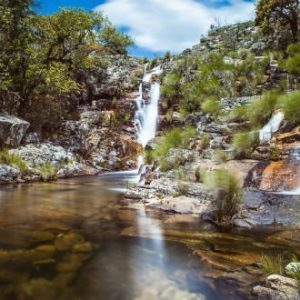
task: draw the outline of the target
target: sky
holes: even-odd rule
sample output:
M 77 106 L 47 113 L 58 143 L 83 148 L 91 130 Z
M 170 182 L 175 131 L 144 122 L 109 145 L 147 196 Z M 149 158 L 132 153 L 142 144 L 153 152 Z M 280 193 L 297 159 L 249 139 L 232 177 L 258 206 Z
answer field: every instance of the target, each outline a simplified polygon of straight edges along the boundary
M 104 15 L 108 16 L 112 23 L 130 35 L 135 40 L 135 46 L 129 49 L 130 54 L 140 56 L 154 57 L 162 54 L 169 50 L 174 54 L 179 53 L 185 49 L 191 47 L 199 42 L 201 36 L 206 34 L 209 29 L 211 24 L 217 24 L 226 25 L 241 21 L 245 21 L 253 18 L 255 7 L 254 0 L 39 0 L 38 12 L 44 14 L 50 14 L 58 11 L 60 7 L 77 7 L 82 8 L 88 11 L 101 11 Z

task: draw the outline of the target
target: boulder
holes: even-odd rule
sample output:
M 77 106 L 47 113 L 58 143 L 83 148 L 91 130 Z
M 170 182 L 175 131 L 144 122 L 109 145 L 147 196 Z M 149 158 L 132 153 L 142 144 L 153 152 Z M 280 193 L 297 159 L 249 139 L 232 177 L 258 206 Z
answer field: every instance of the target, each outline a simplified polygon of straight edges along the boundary
M 99 171 L 94 168 L 87 166 L 87 165 L 75 162 L 67 164 L 57 171 L 57 177 L 60 178 L 73 177 L 84 176 L 89 176 L 96 175 Z
M 46 162 L 50 162 L 56 165 L 72 160 L 76 160 L 72 153 L 68 152 L 67 150 L 60 146 L 56 146 L 51 143 L 43 143 L 41 144 L 29 144 L 25 146 L 15 149 L 9 150 L 10 153 L 18 155 L 27 162 L 30 167 L 40 166 L 45 164 Z
M 0 183 L 10 183 L 14 181 L 19 177 L 20 173 L 21 172 L 17 169 L 7 165 L 0 165 Z
M 257 297 L 257 299 L 262 300 L 299 300 L 299 293 L 298 284 L 296 280 L 279 275 L 271 275 L 267 277 L 265 284 L 267 286 L 256 286 L 253 288 L 253 292 Z
M 17 117 L 6 114 L 0 114 L 0 143 L 10 146 L 15 147 L 19 145 L 25 134 L 30 125 L 28 122 Z

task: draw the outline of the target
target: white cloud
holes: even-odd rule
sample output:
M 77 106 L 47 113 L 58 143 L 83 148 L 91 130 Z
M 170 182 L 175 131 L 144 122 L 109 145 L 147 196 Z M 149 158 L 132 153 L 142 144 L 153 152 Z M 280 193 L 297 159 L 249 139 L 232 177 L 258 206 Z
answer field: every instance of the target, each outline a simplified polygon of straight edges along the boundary
M 107 2 L 94 8 L 97 11 L 102 11 L 116 26 L 125 26 L 128 30 L 129 35 L 135 39 L 136 46 L 146 48 L 151 51 L 163 51 L 170 50 L 174 52 L 178 52 L 190 47 L 198 42 L 201 35 L 206 33 L 211 24 L 215 24 L 217 19 L 222 24 L 232 23 L 238 21 L 248 20 L 254 16 L 254 4 L 241 0 L 231 0 L 229 5 L 217 8 L 218 0 L 208 0 L 209 2 L 205 4 L 194 0 L 108 0 Z

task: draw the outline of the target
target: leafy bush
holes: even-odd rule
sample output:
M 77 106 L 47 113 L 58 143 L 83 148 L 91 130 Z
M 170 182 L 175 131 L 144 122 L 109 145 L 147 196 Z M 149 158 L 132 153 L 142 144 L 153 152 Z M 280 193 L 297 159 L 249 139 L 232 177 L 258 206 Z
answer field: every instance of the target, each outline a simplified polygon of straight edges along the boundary
M 246 133 L 238 133 L 234 135 L 233 140 L 233 145 L 234 149 L 239 153 L 237 154 L 247 154 L 251 152 L 259 143 L 259 136 L 258 132 L 248 132 L 250 133 L 244 132 Z
M 283 110 L 285 117 L 286 120 L 292 125 L 296 125 L 300 124 L 300 91 L 296 91 L 296 92 L 291 93 L 280 97 L 279 102 L 279 104 Z
M 288 52 L 289 56 L 287 60 L 281 61 L 280 66 L 282 69 L 292 74 L 300 74 L 300 45 L 298 44 L 291 44 L 287 49 L 287 54 Z
M 238 213 L 243 193 L 239 182 L 237 178 L 226 170 L 220 169 L 212 172 L 212 174 L 205 176 L 205 183 L 212 188 L 215 194 L 213 203 L 216 210 L 216 216 L 218 224 L 231 224 L 234 216 Z
M 270 151 L 270 159 L 273 161 L 277 161 L 281 159 L 282 151 L 280 149 L 276 148 L 272 148 Z
M 45 164 L 40 167 L 41 177 L 43 181 L 55 180 L 54 179 L 56 178 L 56 167 L 50 162 L 46 162 Z
M 0 161 L 1 163 L 9 165 L 18 169 L 19 169 L 22 174 L 24 174 L 28 172 L 28 166 L 26 162 L 18 155 L 9 153 L 6 149 L 2 149 L 0 152 Z
M 210 114 L 216 117 L 220 114 L 222 108 L 222 104 L 221 106 L 220 102 L 210 99 L 208 99 L 203 102 L 201 107 L 202 111 Z
M 214 160 L 217 161 L 215 162 L 220 164 L 226 162 L 228 159 L 228 154 L 227 152 L 223 150 L 218 149 L 214 151 Z
M 156 148 L 153 153 L 155 158 L 161 161 L 166 157 L 170 149 L 175 148 L 184 148 L 188 146 L 189 142 L 192 137 L 196 136 L 197 132 L 198 131 L 194 128 L 190 127 L 187 127 L 183 128 L 178 128 L 172 129 L 166 132 L 162 138 L 158 143 Z
M 202 134 L 200 137 L 200 139 L 202 143 L 203 148 L 205 148 L 205 149 L 209 147 L 210 141 L 210 136 L 207 134 Z
M 261 262 L 263 270 L 269 275 L 274 274 L 283 274 L 284 269 L 283 266 L 283 257 L 280 255 L 279 255 L 275 257 L 266 256 L 262 256 Z
M 153 150 L 149 149 L 145 149 L 147 150 L 144 150 L 144 155 L 143 155 L 145 163 L 148 164 L 152 164 L 154 160 L 154 157 Z
M 261 99 L 256 100 L 251 103 L 247 110 L 247 116 L 253 126 L 257 126 L 262 127 L 269 120 L 273 113 L 277 104 L 279 95 L 277 92 L 272 91 L 268 91 L 263 94 L 263 95 Z

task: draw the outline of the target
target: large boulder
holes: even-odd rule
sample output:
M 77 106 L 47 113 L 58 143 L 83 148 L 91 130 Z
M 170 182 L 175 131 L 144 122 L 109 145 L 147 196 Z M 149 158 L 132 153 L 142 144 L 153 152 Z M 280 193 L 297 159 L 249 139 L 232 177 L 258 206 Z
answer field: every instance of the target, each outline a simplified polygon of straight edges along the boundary
M 19 145 L 25 134 L 30 125 L 28 122 L 17 117 L 2 113 L 1 115 L 0 113 L 0 143 L 10 146 L 15 147 Z
M 253 292 L 257 297 L 257 299 L 262 300 L 299 300 L 300 298 L 299 293 L 298 284 L 296 280 L 279 275 L 269 275 L 266 280 L 265 286 L 254 286 Z
M 18 155 L 24 160 L 25 160 L 30 167 L 34 167 L 43 165 L 48 162 L 54 163 L 52 164 L 57 165 L 64 163 L 66 163 L 69 161 L 74 161 L 75 159 L 72 153 L 60 146 L 53 145 L 52 143 L 43 143 L 41 144 L 29 144 L 25 146 L 15 149 L 9 150 L 10 153 Z
M 0 165 L 0 183 L 9 183 L 13 182 L 19 177 L 20 173 L 21 172 L 17 169 L 7 165 Z

